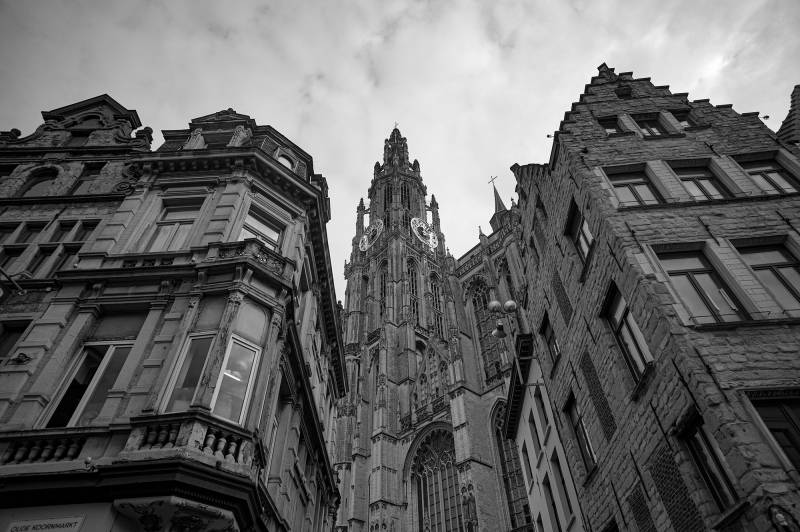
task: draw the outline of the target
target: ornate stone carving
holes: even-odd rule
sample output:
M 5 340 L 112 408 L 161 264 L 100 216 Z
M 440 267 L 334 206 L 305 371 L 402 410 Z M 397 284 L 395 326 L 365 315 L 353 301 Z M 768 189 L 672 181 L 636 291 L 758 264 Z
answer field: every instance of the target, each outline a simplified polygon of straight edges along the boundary
M 227 145 L 227 147 L 239 147 L 245 145 L 250 138 L 252 133 L 251 130 L 247 129 L 242 125 L 238 125 L 234 130 L 234 132 L 230 140 Z
M 187 150 L 198 149 L 202 149 L 206 147 L 206 144 L 202 134 L 202 128 L 197 128 L 192 131 L 189 138 L 183 145 L 182 149 Z

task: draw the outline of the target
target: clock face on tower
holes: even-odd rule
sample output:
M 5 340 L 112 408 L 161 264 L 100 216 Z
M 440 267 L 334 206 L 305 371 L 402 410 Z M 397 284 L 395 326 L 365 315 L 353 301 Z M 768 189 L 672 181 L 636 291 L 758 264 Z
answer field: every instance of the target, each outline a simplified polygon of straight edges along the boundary
M 361 251 L 365 251 L 374 244 L 384 229 L 384 225 L 382 219 L 377 219 L 367 227 L 364 234 L 359 241 L 359 248 Z
M 424 244 L 428 246 L 432 252 L 438 245 L 438 238 L 434 229 L 425 221 L 415 217 L 411 219 L 411 226 L 413 234 Z

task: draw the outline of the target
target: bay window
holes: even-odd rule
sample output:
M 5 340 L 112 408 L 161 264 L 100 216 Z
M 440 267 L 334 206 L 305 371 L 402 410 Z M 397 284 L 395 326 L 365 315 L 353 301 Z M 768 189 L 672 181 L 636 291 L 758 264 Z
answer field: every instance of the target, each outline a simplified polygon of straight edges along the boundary
M 256 211 L 251 210 L 246 217 L 244 224 L 240 232 L 238 240 L 244 240 L 250 238 L 255 238 L 271 250 L 277 250 L 281 232 L 278 227 L 264 216 Z

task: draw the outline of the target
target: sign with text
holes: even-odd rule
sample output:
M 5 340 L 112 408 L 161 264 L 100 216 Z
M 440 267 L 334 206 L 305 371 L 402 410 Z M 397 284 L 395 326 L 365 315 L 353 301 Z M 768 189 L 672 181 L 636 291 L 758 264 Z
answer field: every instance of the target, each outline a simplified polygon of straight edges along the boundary
M 15 521 L 9 524 L 5 532 L 25 532 L 42 531 L 65 532 L 76 532 L 80 530 L 85 516 L 77 516 L 75 517 L 68 517 Z

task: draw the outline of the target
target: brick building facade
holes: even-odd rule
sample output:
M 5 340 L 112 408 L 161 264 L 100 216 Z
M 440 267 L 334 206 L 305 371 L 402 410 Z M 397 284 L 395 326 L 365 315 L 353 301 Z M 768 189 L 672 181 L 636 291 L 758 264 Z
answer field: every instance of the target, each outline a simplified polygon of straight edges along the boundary
M 526 311 L 531 326 L 529 344 L 518 343 L 519 373 L 513 372 L 506 421 L 507 436 L 516 438 L 520 451 L 534 447 L 532 429 L 552 423 L 560 436 L 580 505 L 568 505 L 559 492 L 539 479 L 530 488 L 534 519 L 542 518 L 541 530 L 568 530 L 570 519 L 585 522 L 589 530 L 799 530 L 800 394 L 800 152 L 766 127 L 755 113 L 738 113 L 729 105 L 713 105 L 707 100 L 695 100 L 603 65 L 564 118 L 556 134 L 549 163 L 511 167 L 517 180 L 525 251 Z M 544 390 L 545 412 L 552 420 L 543 420 L 532 397 Z
M 325 227 L 331 213 L 325 177 L 315 174 L 311 157 L 275 130 L 229 109 L 192 120 L 188 129 L 164 131 L 165 144 L 151 152 L 151 129 L 141 127 L 137 114 L 105 95 L 43 113 L 45 123 L 25 138 L 16 130 L 0 133 L 0 266 L 3 272 L 0 325 L 0 530 L 19 530 L 37 526 L 73 530 L 330 530 L 339 497 L 326 447 L 334 401 L 345 393 L 340 329 Z

